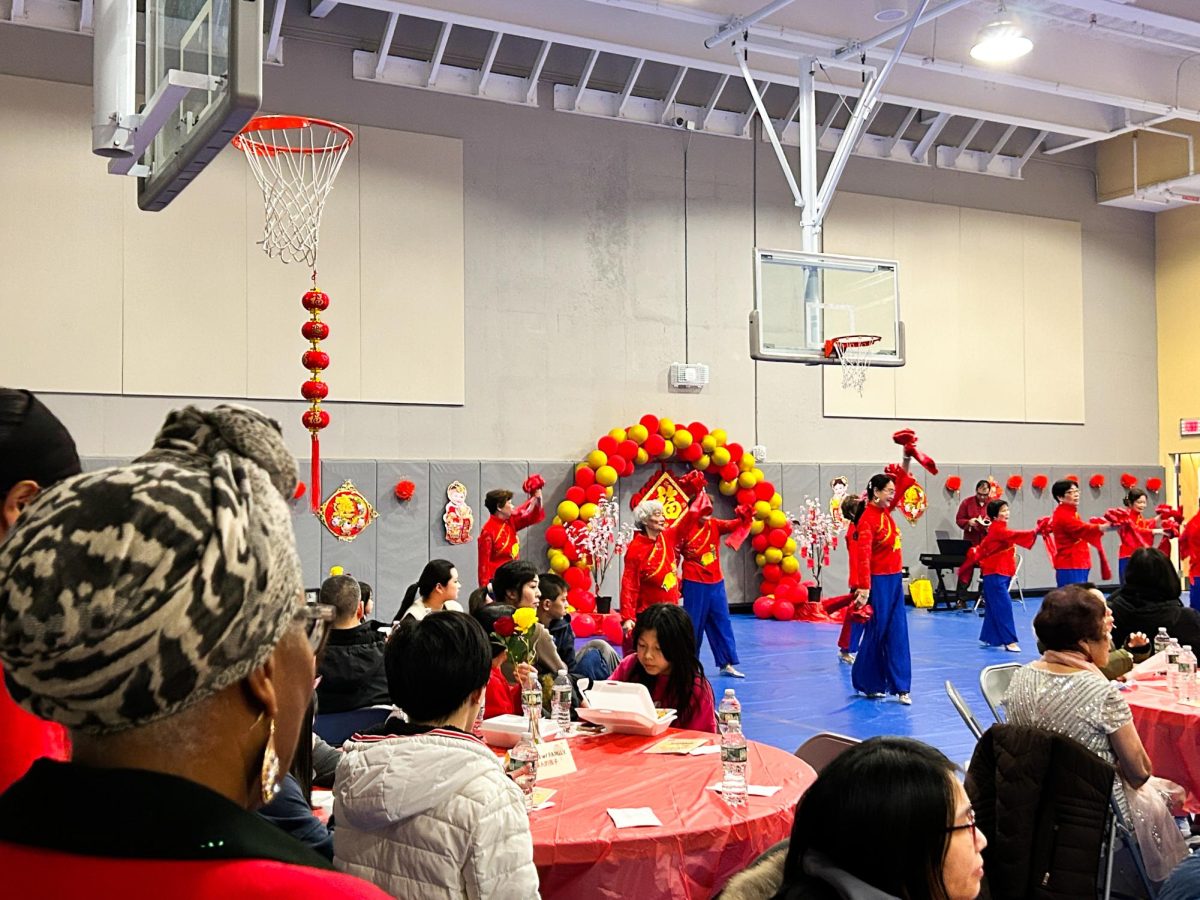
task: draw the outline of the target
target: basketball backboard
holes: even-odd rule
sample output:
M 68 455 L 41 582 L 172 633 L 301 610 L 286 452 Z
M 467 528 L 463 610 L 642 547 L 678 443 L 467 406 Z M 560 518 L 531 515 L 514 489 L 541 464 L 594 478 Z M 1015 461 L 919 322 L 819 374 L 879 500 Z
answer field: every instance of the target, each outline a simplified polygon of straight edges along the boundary
M 127 58 L 133 39 L 125 22 L 105 26 L 103 17 L 96 20 L 96 122 L 118 121 L 129 126 L 105 146 L 95 145 L 96 153 L 110 157 L 109 173 L 139 176 L 138 205 L 142 210 L 157 211 L 169 204 L 233 138 L 261 106 L 262 89 L 263 0 L 145 0 L 145 31 L 144 102 L 134 115 L 127 107 L 124 69 L 130 66 Z M 104 0 L 108 3 L 132 0 Z
M 898 289 L 898 264 L 891 260 L 755 248 L 755 307 L 750 315 L 751 355 L 753 359 L 820 365 L 839 365 L 837 355 L 829 352 L 828 341 L 856 334 L 880 337 L 865 353 L 870 366 L 904 366 L 904 328 L 900 316 Z

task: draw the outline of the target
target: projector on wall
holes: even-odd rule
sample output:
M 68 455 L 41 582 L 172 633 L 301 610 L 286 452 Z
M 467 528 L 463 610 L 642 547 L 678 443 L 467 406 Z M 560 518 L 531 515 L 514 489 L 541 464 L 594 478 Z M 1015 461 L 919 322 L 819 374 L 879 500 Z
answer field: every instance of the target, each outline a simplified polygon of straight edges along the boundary
M 692 393 L 698 393 L 709 383 L 710 377 L 709 366 L 705 364 L 681 363 L 672 363 L 669 370 L 668 383 L 670 389 L 674 391 Z

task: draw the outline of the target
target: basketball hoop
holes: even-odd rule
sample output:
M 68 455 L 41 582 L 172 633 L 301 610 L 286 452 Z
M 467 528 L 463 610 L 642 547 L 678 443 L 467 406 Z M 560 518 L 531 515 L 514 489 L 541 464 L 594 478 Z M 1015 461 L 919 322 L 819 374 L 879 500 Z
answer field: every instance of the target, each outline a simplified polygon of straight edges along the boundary
M 825 340 L 824 355 L 826 359 L 838 358 L 842 371 L 842 389 L 854 388 L 862 396 L 870 360 L 870 349 L 882 339 L 880 335 L 846 335 Z
M 259 243 L 270 258 L 279 257 L 284 263 L 301 262 L 315 269 L 321 215 L 334 180 L 354 139 L 353 133 L 343 126 L 320 119 L 298 116 L 263 116 L 252 119 L 232 141 L 233 146 L 243 152 L 262 191 L 265 204 L 264 238 Z

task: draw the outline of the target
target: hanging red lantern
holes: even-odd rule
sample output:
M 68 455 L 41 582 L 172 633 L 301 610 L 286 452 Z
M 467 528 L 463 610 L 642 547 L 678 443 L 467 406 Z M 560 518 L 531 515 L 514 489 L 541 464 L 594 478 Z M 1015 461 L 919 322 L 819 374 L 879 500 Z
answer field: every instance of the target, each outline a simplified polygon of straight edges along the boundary
M 955 493 L 960 490 L 962 482 L 960 476 L 948 476 L 945 482 L 945 490 L 950 493 Z
M 1128 490 L 1136 486 L 1138 479 L 1130 473 L 1121 473 L 1120 480 L 1121 487 Z
M 1046 489 L 1049 483 L 1047 475 L 1038 473 L 1034 476 L 1031 483 L 1034 490 L 1040 492 Z
M 1013 474 L 1007 479 L 1006 486 L 1009 491 L 1016 492 L 1020 490 L 1023 484 L 1023 477 L 1018 474 Z
M 303 353 L 301 359 L 302 366 L 310 372 L 310 378 L 301 385 L 301 395 L 312 404 L 302 417 L 302 422 L 311 435 L 311 457 L 312 511 L 319 514 L 321 487 L 319 434 L 330 422 L 330 415 L 321 408 L 321 402 L 329 395 L 329 386 L 321 378 L 321 374 L 330 364 L 329 354 L 319 349 L 319 343 L 329 336 L 328 326 L 320 320 L 320 313 L 328 309 L 330 302 L 328 295 L 316 289 L 315 270 L 313 274 L 314 286 L 302 296 L 302 305 L 310 314 L 310 318 L 301 328 L 302 336 L 310 342 L 310 348 Z
M 1162 479 L 1155 477 L 1151 477 L 1146 480 L 1146 489 L 1153 493 L 1158 493 L 1162 487 Z
M 1106 480 L 1104 474 L 1097 473 L 1092 475 L 1089 481 L 1089 486 L 1093 489 L 1098 490 L 1104 487 Z

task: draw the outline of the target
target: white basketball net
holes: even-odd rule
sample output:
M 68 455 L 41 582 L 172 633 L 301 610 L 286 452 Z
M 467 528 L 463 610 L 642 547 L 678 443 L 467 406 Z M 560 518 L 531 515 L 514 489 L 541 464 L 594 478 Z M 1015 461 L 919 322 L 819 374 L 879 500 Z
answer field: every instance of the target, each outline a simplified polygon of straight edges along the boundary
M 278 118 L 282 124 L 241 133 L 232 142 L 242 150 L 263 193 L 265 208 L 264 238 L 259 243 L 269 257 L 281 259 L 284 263 L 301 262 L 315 269 L 321 216 L 327 197 L 353 139 L 348 131 L 321 121 L 291 117 L 263 117 L 267 120 Z
M 842 389 L 855 389 L 862 396 L 870 363 L 870 349 L 881 339 L 877 336 L 856 335 L 832 340 L 833 349 L 842 369 Z

